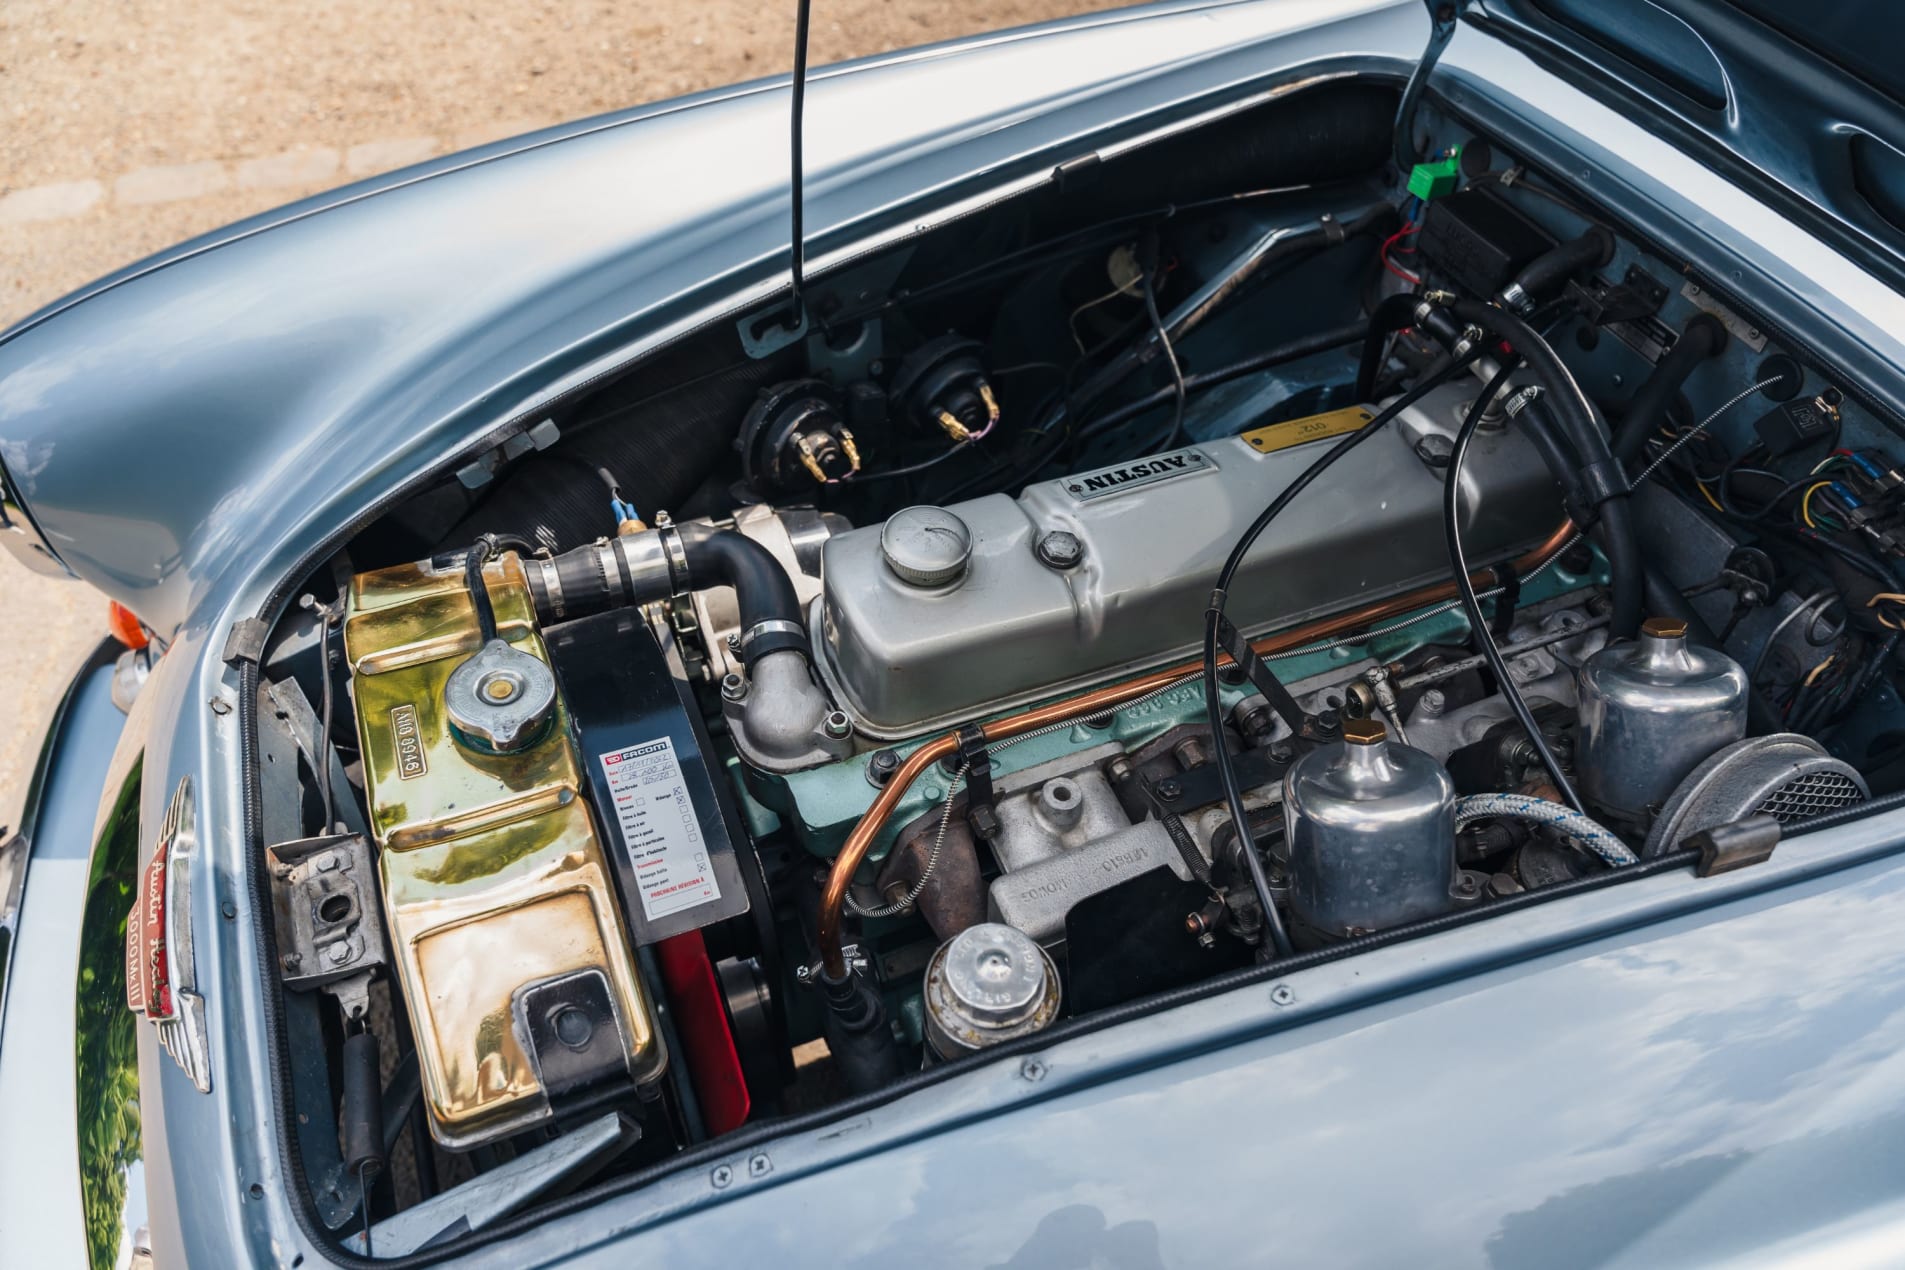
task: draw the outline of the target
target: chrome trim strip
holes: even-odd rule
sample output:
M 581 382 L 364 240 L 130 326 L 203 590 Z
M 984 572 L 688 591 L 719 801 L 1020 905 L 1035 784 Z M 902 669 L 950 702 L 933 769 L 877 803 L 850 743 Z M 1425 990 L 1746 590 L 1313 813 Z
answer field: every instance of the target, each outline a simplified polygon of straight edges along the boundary
M 99 668 L 111 665 L 120 646 L 108 638 L 98 644 L 69 682 L 47 725 L 38 756 L 27 782 L 21 804 L 16 808 L 0 807 L 0 1042 L 3 1042 L 11 961 L 20 933 L 20 923 L 34 840 L 58 742 L 80 689 Z
M 97 1094 L 104 1086 L 88 1076 L 112 1066 L 129 1095 L 138 1097 L 135 1032 L 114 975 L 123 964 L 124 878 L 114 877 L 109 906 L 93 904 L 99 817 L 117 806 L 122 781 L 113 768 L 127 721 L 110 700 L 111 658 L 96 654 L 78 677 L 53 729 L 52 757 L 34 791 L 36 804 L 19 840 L 31 844 L 29 903 L 18 909 L 16 974 L 7 991 L 5 1044 L 0 1046 L 0 1119 L 9 1149 L 0 1152 L 0 1260 L 9 1265 L 87 1265 L 94 1247 L 120 1246 L 115 1226 L 131 1216 L 133 1228 L 144 1221 L 143 1212 L 127 1214 L 125 1200 L 144 1197 L 143 1186 L 126 1186 L 123 1180 L 140 1168 L 139 1114 L 109 1114 Z M 116 1152 L 119 1184 L 88 1188 L 82 1178 L 88 1138 Z M 94 907 L 104 932 L 89 964 L 83 953 L 83 932 Z M 87 963 L 107 979 L 78 992 Z M 136 840 L 136 798 L 125 840 Z M 119 1135 L 130 1126 L 131 1142 Z

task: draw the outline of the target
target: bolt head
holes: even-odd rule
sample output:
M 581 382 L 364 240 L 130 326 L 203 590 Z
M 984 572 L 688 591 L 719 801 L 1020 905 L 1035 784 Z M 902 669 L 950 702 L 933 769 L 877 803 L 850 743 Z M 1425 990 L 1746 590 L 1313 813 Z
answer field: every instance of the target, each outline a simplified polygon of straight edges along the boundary
M 347 942 L 339 941 L 328 946 L 326 953 L 330 961 L 335 964 L 340 964 L 349 960 L 352 954 L 351 950 Z
M 1167 800 L 1174 800 L 1182 796 L 1183 790 L 1182 783 L 1175 779 L 1165 779 L 1157 784 L 1157 791 L 1160 797 Z
M 1054 569 L 1070 569 L 1081 563 L 1084 550 L 1083 542 L 1074 534 L 1063 530 L 1054 530 L 1043 535 L 1036 544 L 1036 553 L 1041 562 Z
M 1422 438 L 1415 447 L 1417 458 L 1427 465 L 1438 469 L 1447 467 L 1451 460 L 1453 452 L 1453 442 L 1446 437 L 1436 434 L 1431 434 Z
M 824 727 L 827 736 L 833 739 L 844 739 L 851 736 L 853 731 L 850 719 L 842 711 L 833 711 L 826 716 Z
M 748 691 L 748 684 L 744 676 L 735 672 L 731 672 L 723 676 L 721 683 L 721 690 L 724 700 L 735 702 L 743 700 L 746 696 Z

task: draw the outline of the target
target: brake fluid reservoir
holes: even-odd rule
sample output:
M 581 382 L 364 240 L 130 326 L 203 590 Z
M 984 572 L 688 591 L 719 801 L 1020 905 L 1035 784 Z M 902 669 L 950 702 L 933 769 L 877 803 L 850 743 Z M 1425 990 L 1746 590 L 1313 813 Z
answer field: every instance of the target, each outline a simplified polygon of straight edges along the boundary
M 1746 735 L 1748 682 L 1743 668 L 1722 652 L 1688 645 L 1684 621 L 1656 617 L 1644 623 L 1638 641 L 1605 647 L 1587 660 L 1578 671 L 1579 701 L 1578 777 L 1583 796 L 1602 815 L 1632 827 L 1644 827 L 1677 786 L 1706 758 Z
M 1290 905 L 1299 930 L 1308 943 L 1349 938 L 1438 914 L 1452 907 L 1451 887 L 1456 873 L 1453 781 L 1440 763 L 1423 751 L 1389 741 L 1381 722 L 1365 719 L 1346 722 L 1343 740 L 1305 754 L 1285 773 L 1282 805 L 1291 878 Z
M 405 565 L 357 576 L 350 591 L 344 636 L 393 960 L 411 1019 L 431 1132 L 447 1147 L 464 1150 L 549 1117 L 565 1095 L 618 1082 L 646 1082 L 662 1074 L 665 1054 L 614 890 L 612 872 L 589 812 L 567 707 L 557 692 L 520 562 L 508 553 L 482 570 L 495 636 L 487 640 L 461 566 Z

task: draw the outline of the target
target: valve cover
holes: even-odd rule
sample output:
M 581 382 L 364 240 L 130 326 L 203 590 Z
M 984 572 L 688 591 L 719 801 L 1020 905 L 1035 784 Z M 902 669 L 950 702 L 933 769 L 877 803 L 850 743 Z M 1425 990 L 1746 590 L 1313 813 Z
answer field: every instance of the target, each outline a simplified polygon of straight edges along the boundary
M 1359 407 L 1271 425 L 1244 434 L 1030 486 L 1017 499 L 995 494 L 933 511 L 962 527 L 962 567 L 942 580 L 922 580 L 888 562 L 878 524 L 837 535 L 826 542 L 813 640 L 822 676 L 862 733 L 887 739 L 907 737 L 1195 652 L 1211 590 L 1224 558 L 1255 516 L 1322 453 L 1327 442 L 1361 426 L 1371 412 Z M 1231 589 L 1228 612 L 1246 632 L 1384 598 L 1449 576 L 1442 508 L 1448 445 L 1480 386 L 1463 379 L 1428 395 L 1308 487 L 1255 546 Z M 1471 561 L 1488 564 L 1536 544 L 1561 521 L 1560 496 L 1533 445 L 1511 427 L 1479 431 L 1464 465 L 1464 541 Z

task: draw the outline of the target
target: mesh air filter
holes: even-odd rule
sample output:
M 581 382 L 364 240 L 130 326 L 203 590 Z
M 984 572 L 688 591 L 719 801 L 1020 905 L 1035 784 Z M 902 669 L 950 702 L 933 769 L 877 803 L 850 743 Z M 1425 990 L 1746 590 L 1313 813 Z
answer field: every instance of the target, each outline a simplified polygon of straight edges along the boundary
M 1654 823 L 1643 848 L 1643 857 L 1652 857 L 1676 848 L 1692 834 L 1755 814 L 1767 814 L 1785 824 L 1865 801 L 1870 791 L 1854 768 L 1828 754 L 1816 741 L 1797 733 L 1748 738 L 1722 749 L 1694 770 L 1668 799 Z

